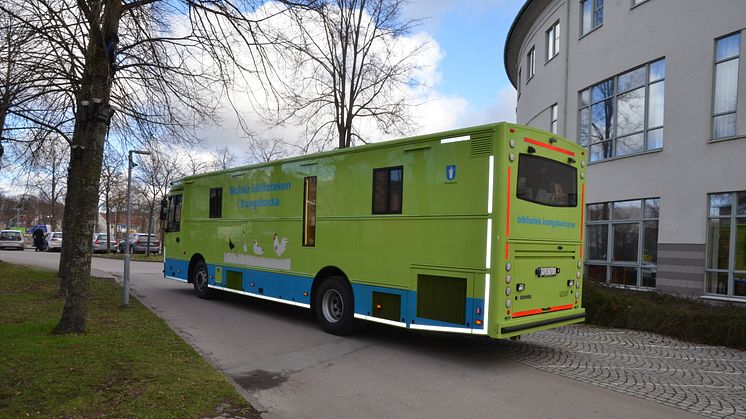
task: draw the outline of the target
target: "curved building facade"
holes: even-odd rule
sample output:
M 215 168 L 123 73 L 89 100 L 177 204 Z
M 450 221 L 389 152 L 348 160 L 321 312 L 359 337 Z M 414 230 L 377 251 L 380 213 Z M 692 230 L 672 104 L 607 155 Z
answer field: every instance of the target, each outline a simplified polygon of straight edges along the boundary
M 517 122 L 542 128 L 576 140 L 588 149 L 586 279 L 638 289 L 656 289 L 684 295 L 746 303 L 746 0 L 527 0 L 516 18 L 506 40 L 504 60 L 507 75 L 518 91 Z

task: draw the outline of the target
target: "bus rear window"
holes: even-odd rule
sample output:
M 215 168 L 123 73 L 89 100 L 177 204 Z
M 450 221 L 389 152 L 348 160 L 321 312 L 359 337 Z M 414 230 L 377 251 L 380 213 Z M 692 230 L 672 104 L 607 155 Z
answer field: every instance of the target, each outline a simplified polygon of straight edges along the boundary
M 518 171 L 517 198 L 547 206 L 562 207 L 577 207 L 577 169 L 571 166 L 551 159 L 538 156 L 520 153 Z

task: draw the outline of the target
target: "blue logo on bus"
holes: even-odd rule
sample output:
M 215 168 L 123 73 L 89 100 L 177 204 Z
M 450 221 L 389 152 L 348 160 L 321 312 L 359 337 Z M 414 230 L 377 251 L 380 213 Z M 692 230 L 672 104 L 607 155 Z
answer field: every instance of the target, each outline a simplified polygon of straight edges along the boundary
M 446 168 L 446 177 L 448 181 L 453 181 L 456 177 L 456 165 L 448 165 Z

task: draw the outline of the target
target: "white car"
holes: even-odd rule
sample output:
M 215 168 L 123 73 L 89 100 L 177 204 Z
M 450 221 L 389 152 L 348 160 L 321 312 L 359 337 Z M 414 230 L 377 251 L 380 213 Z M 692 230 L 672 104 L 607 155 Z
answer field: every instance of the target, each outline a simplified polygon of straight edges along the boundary
M 0 230 L 0 249 L 10 249 L 25 250 L 25 240 L 22 233 L 18 231 L 12 230 Z
M 45 242 L 45 250 L 50 251 L 61 251 L 62 246 L 62 242 L 63 232 L 49 232 L 46 237 Z

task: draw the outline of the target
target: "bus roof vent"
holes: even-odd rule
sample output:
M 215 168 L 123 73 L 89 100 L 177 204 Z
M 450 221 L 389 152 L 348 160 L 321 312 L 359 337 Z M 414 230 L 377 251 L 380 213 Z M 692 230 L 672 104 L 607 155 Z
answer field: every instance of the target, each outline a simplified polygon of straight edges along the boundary
M 480 133 L 471 135 L 470 146 L 470 158 L 482 157 L 491 155 L 493 150 L 492 149 L 492 135 L 491 131 L 486 133 Z

